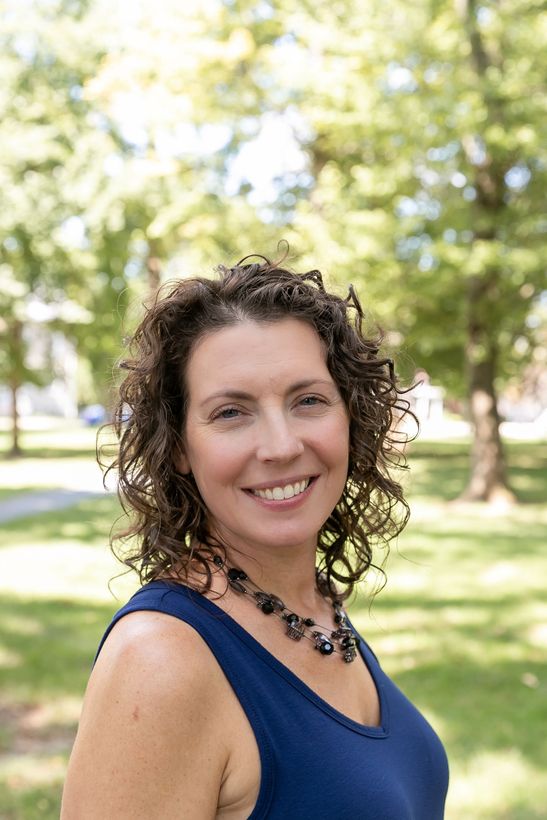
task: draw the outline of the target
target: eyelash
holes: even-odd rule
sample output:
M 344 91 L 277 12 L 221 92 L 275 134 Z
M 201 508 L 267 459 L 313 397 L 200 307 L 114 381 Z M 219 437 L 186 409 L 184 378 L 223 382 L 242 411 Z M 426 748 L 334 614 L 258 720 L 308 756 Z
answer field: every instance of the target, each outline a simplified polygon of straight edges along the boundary
M 232 406 L 223 408 L 216 412 L 210 417 L 212 421 L 220 419 L 228 421 L 237 418 L 237 416 L 223 417 L 222 413 L 223 414 L 232 411 L 240 412 L 239 408 Z M 326 401 L 317 396 L 313 395 L 309 395 L 302 398 L 299 403 L 313 399 L 316 403 L 321 404 L 326 404 Z M 314 404 L 312 405 L 304 405 L 310 407 L 317 406 Z
M 301 403 L 310 399 L 312 399 L 319 403 L 325 403 L 324 400 L 317 396 L 313 395 L 309 395 L 302 398 L 300 402 Z
M 218 419 L 220 418 L 224 418 L 224 420 L 229 420 L 236 417 L 232 416 L 228 418 L 223 416 L 222 414 L 231 411 L 235 410 L 235 411 L 239 412 L 238 408 L 232 407 L 227 407 L 229 408 L 224 408 L 215 413 L 210 417 L 213 421 Z

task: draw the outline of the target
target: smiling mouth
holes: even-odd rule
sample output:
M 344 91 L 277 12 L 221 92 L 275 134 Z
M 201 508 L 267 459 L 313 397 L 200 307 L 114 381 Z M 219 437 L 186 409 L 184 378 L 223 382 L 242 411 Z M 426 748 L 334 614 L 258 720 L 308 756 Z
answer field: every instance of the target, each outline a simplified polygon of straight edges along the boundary
M 270 488 L 255 490 L 250 489 L 246 491 L 253 495 L 266 500 L 271 500 L 280 501 L 292 498 L 303 493 L 317 477 L 313 476 L 291 484 L 281 485 Z

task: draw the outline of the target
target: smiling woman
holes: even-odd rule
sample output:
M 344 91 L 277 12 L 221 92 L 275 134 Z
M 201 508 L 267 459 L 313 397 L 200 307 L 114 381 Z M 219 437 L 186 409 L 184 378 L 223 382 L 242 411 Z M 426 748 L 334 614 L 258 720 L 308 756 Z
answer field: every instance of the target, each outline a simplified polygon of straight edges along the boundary
M 370 648 L 350 623 L 342 603 L 371 566 L 373 545 L 400 532 L 409 511 L 389 468 L 399 463 L 394 427 L 408 410 L 389 360 L 379 355 L 379 341 L 363 335 L 361 306 L 351 286 L 347 300 L 325 291 L 319 271 L 297 274 L 261 258 L 219 270 L 218 279 L 190 279 L 166 286 L 137 329 L 117 412 L 119 493 L 131 520 L 121 539 L 131 536 L 136 547 L 123 560 L 140 574 L 142 587 L 116 615 L 103 637 L 88 687 L 63 797 L 63 818 L 300 818 L 427 818 L 442 818 L 448 771 L 444 751 L 432 728 L 383 672 Z
M 287 318 L 268 324 L 246 320 L 207 335 L 196 344 L 185 374 L 189 397 L 184 437 L 184 449 L 178 460 L 179 472 L 192 475 L 207 509 L 211 528 L 220 542 L 252 554 L 262 567 L 273 557 L 277 562 L 287 549 L 289 559 L 302 548 L 306 554 L 315 553 L 317 534 L 342 496 L 348 473 L 349 418 L 344 403 L 327 367 L 321 341 L 312 327 L 300 320 Z

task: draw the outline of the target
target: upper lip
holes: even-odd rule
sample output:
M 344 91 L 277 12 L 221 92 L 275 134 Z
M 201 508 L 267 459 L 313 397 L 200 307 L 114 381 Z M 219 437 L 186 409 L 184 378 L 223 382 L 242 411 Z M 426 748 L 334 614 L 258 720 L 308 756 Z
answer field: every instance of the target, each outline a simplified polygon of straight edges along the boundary
M 257 484 L 244 488 L 250 490 L 259 490 L 272 489 L 276 487 L 280 487 L 283 488 L 289 484 L 293 485 L 302 481 L 306 481 L 310 479 L 317 477 L 312 474 L 306 474 L 295 477 L 290 477 Z

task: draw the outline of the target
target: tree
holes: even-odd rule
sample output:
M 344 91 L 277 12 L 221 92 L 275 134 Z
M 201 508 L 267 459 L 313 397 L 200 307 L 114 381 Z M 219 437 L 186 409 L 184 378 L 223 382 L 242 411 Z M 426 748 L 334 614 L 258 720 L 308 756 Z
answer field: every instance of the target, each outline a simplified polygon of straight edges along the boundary
M 25 363 L 24 334 L 18 332 L 26 301 L 36 293 L 44 302 L 73 300 L 94 320 L 64 328 L 77 341 L 80 354 L 89 364 L 95 398 L 108 405 L 113 367 L 120 355 L 122 337 L 130 328 L 133 301 L 156 289 L 163 277 L 180 271 L 190 260 L 193 267 L 231 256 L 244 241 L 246 226 L 262 224 L 242 197 L 224 202 L 221 174 L 214 172 L 226 162 L 222 147 L 233 139 L 232 131 L 208 121 L 212 112 L 203 108 L 195 72 L 202 40 L 181 51 L 181 37 L 206 35 L 207 10 L 167 3 L 160 9 L 146 2 L 132 14 L 103 1 L 70 3 L 35 1 L 24 6 L 8 1 L 0 35 L 4 84 L 0 93 L 3 208 L 0 218 L 0 264 L 17 288 L 19 302 L 4 301 L 5 376 L 15 396 L 23 380 L 35 380 L 46 374 L 33 373 Z M 237 57 L 233 42 L 204 61 L 219 76 Z M 16 401 L 13 434 L 17 438 Z M 111 26 L 118 13 L 120 26 Z
M 176 136 L 182 110 L 186 127 L 205 142 L 208 136 L 225 134 L 224 144 L 215 152 L 190 149 L 193 178 L 207 193 L 185 211 L 176 196 L 152 224 L 157 238 L 171 236 L 171 250 L 191 244 L 199 259 L 239 246 L 229 213 L 244 214 L 256 247 L 273 245 L 273 235 L 285 235 L 304 263 L 326 265 L 339 281 L 357 281 L 379 318 L 412 359 L 455 393 L 467 396 L 474 433 L 470 478 L 465 497 L 472 499 L 509 499 L 496 401 L 498 387 L 534 350 L 527 318 L 538 299 L 545 263 L 541 201 L 546 169 L 544 130 L 545 37 L 540 3 L 511 0 L 499 3 L 470 0 L 422 0 L 418 4 L 345 1 L 310 3 L 233 1 L 186 5 L 168 3 L 159 11 L 144 2 L 126 33 L 120 60 L 109 58 L 110 77 L 129 76 L 119 65 L 139 66 L 130 76 L 147 123 L 148 146 L 158 145 L 164 135 Z M 269 199 L 253 189 L 252 174 L 241 178 L 238 196 L 227 197 L 234 157 L 252 142 L 273 115 L 281 120 L 303 152 L 302 168 L 279 172 Z M 244 200 L 255 207 L 259 221 L 249 215 Z
M 290 235 L 313 259 L 322 258 L 345 279 L 357 280 L 389 329 L 396 331 L 412 359 L 453 390 L 467 393 L 474 432 L 470 477 L 464 498 L 494 501 L 509 499 L 497 409 L 497 390 L 523 355 L 517 340 L 530 339 L 527 317 L 540 295 L 545 269 L 545 223 L 542 206 L 547 160 L 545 153 L 544 81 L 546 64 L 544 13 L 540 4 L 513 0 L 500 3 L 459 0 L 409 4 L 347 3 L 278 4 L 284 17 L 284 36 L 268 54 L 276 89 L 284 89 L 284 105 L 295 107 L 301 120 L 301 144 L 308 154 L 312 180 L 291 189 L 296 198 Z

